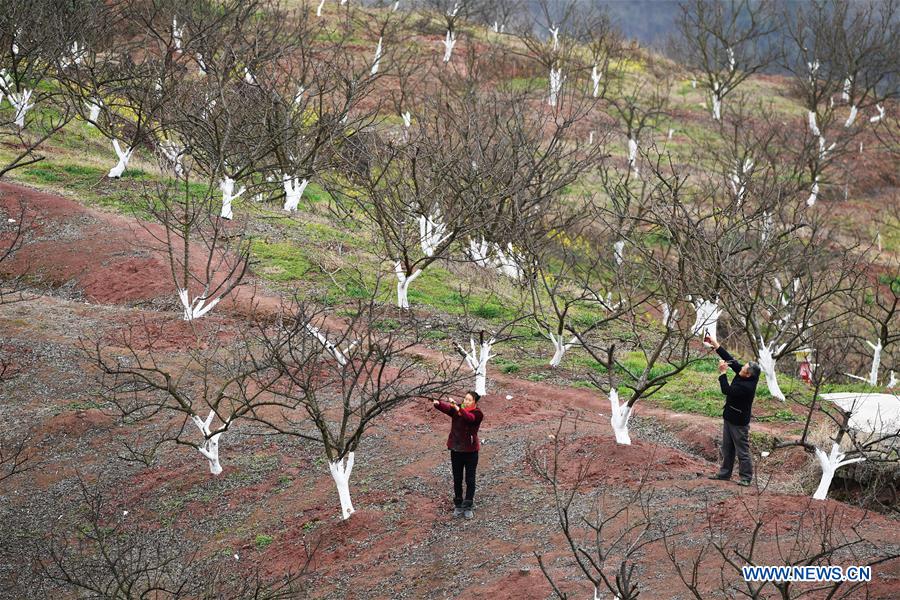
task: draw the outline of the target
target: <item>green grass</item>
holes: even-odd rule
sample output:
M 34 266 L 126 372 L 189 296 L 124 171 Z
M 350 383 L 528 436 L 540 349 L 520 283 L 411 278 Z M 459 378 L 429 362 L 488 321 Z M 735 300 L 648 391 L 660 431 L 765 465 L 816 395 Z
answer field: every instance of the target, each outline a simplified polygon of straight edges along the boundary
M 264 534 L 257 534 L 254 541 L 256 547 L 259 549 L 264 549 L 268 546 L 273 543 L 274 539 L 272 536 Z

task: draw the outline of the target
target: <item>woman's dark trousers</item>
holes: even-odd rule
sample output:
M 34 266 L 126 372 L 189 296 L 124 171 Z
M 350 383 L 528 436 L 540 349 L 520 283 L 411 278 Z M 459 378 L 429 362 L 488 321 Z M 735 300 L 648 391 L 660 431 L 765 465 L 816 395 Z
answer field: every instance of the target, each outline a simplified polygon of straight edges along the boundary
M 454 503 L 455 507 L 472 508 L 474 498 L 476 483 L 476 471 L 478 460 L 478 452 L 459 452 L 451 450 L 451 463 L 454 485 Z M 466 489 L 465 496 L 463 500 L 463 478 L 465 478 Z

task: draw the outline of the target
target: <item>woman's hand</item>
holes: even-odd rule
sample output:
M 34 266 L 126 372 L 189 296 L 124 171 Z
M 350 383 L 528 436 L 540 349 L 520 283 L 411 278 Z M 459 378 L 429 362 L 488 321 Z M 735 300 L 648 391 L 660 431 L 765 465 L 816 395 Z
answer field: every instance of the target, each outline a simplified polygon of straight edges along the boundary
M 434 407 L 438 407 L 440 403 L 440 401 L 436 399 L 433 399 L 433 405 Z
M 728 364 L 724 360 L 720 360 L 719 362 L 718 369 L 720 374 L 724 374 L 727 372 L 728 368 Z

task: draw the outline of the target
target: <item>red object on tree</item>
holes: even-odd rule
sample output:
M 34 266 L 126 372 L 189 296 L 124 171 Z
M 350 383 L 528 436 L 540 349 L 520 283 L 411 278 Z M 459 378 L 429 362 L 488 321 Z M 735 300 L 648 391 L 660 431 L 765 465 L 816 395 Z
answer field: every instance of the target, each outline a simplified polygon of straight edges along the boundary
M 803 360 L 800 364 L 800 369 L 799 373 L 802 381 L 808 384 L 812 384 L 812 369 L 809 360 Z

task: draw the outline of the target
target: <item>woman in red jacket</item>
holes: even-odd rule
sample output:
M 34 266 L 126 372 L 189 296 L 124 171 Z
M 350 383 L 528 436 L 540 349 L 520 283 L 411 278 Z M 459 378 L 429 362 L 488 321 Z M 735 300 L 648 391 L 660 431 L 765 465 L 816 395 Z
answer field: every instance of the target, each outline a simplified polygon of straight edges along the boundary
M 476 406 L 480 397 L 478 393 L 469 391 L 461 405 L 453 402 L 432 401 L 435 407 L 452 418 L 451 428 L 447 443 L 451 456 L 451 463 L 454 482 L 454 516 L 464 516 L 467 520 L 474 517 L 474 500 L 476 471 L 480 446 L 478 431 L 484 415 Z M 466 492 L 463 500 L 462 484 L 465 474 Z

